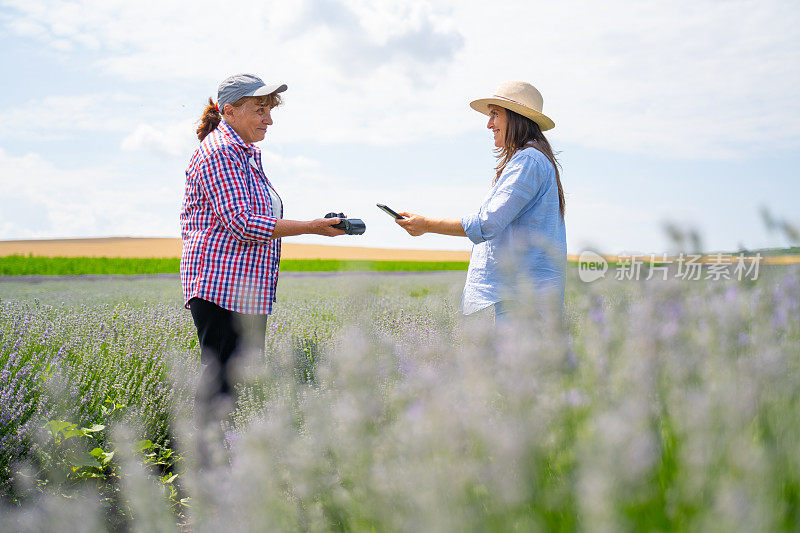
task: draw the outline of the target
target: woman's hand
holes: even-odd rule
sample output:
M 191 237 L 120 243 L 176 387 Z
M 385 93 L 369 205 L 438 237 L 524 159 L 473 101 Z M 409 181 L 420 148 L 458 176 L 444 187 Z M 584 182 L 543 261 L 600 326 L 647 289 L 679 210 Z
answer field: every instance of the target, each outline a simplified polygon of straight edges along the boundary
M 309 222 L 309 231 L 306 233 L 311 233 L 333 237 L 334 236 L 345 235 L 345 230 L 331 227 L 341 222 L 341 218 L 336 217 L 330 218 L 322 218 L 313 220 Z
M 395 219 L 395 222 L 408 232 L 412 236 L 419 236 L 428 232 L 430 224 L 428 219 L 420 215 L 404 212 L 399 212 L 400 215 L 407 218 L 401 219 Z
M 395 222 L 408 232 L 411 236 L 419 236 L 429 232 L 446 235 L 459 236 L 466 236 L 460 219 L 439 219 L 423 217 L 424 216 L 406 212 L 401 212 L 397 214 L 407 217 L 404 219 L 395 219 Z
M 335 236 L 344 235 L 345 231 L 341 229 L 330 227 L 342 221 L 337 217 L 332 218 L 324 218 L 307 221 L 300 221 L 284 219 L 277 220 L 271 237 L 272 239 L 306 234 L 316 234 L 328 236 Z

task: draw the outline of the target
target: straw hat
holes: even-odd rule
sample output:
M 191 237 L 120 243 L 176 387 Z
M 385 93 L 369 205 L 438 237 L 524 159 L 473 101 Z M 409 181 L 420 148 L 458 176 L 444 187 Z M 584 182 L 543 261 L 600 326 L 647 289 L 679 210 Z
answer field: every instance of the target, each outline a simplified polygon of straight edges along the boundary
M 542 113 L 543 103 L 542 95 L 535 87 L 528 83 L 520 81 L 510 81 L 499 84 L 492 97 L 474 100 L 469 104 L 472 108 L 484 114 L 489 116 L 489 105 L 493 104 L 515 112 L 530 119 L 539 125 L 542 131 L 552 129 L 555 125 L 551 119 Z

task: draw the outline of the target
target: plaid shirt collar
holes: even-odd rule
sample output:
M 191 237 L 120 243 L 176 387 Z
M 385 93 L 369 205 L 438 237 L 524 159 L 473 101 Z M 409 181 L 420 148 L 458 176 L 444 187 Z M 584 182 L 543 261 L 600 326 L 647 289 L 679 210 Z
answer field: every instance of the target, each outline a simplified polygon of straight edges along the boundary
M 253 143 L 247 143 L 236 133 L 234 129 L 223 120 L 221 120 L 217 128 L 223 135 L 227 136 L 232 143 L 242 148 L 246 153 L 249 156 L 256 154 L 259 150 Z

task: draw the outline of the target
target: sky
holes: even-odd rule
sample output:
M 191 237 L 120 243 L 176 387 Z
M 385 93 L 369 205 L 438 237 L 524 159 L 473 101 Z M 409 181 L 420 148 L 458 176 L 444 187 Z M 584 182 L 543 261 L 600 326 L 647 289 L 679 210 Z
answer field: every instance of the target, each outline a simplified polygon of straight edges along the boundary
M 198 143 L 194 131 L 206 101 L 215 98 L 219 81 L 234 73 L 249 72 L 289 87 L 261 146 L 265 171 L 284 200 L 286 219 L 309 220 L 337 210 L 367 222 L 364 236 L 292 238 L 292 242 L 381 247 L 469 250 L 468 239 L 433 235 L 411 238 L 374 204 L 430 216 L 454 218 L 477 211 L 490 185 L 496 162 L 486 117 L 468 108 L 470 100 L 491 95 L 500 81 L 528 80 L 544 95 L 544 111 L 557 125 L 546 134 L 561 164 L 569 252 L 660 252 L 670 248 L 665 223 L 699 231 L 706 250 L 736 250 L 789 245 L 784 236 L 768 231 L 758 211 L 763 207 L 798 226 L 800 191 L 800 5 L 795 1 L 565 1 L 561 2 L 442 0 L 363 1 L 303 0 L 288 2 L 243 0 L 235 5 L 194 0 L 124 2 L 115 0 L 42 1 L 0 0 L 0 101 L 5 102 L 0 128 L 0 239 L 125 236 L 178 237 L 186 166 Z

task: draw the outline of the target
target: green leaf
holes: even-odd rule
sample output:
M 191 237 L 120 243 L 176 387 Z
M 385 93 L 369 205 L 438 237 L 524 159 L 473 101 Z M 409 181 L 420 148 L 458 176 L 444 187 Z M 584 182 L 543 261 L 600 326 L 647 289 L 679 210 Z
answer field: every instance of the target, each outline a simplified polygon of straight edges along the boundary
M 90 478 L 99 479 L 103 479 L 104 475 L 98 471 L 92 470 L 79 470 L 77 473 L 77 477 L 81 479 L 86 479 Z
M 98 447 L 95 448 L 89 452 L 89 454 L 99 459 L 107 454 L 108 453 Z
M 79 436 L 87 437 L 90 435 L 82 428 L 76 428 L 74 423 L 72 424 L 73 428 L 71 429 L 66 429 L 61 432 L 65 440 L 72 437 Z
M 71 429 L 77 426 L 74 424 L 58 420 L 52 420 L 45 424 L 44 428 L 54 437 L 67 428 Z
M 98 447 L 88 453 L 93 456 L 104 466 L 114 457 L 115 452 L 113 451 L 107 452 Z
M 173 482 L 178 476 L 178 474 L 173 474 L 171 475 L 167 474 L 161 478 L 161 482 L 164 484 L 169 484 Z
M 99 462 L 97 458 L 90 454 L 80 454 L 80 455 L 71 457 L 69 461 L 71 465 L 77 468 L 87 467 L 100 468 L 102 466 Z
M 152 441 L 148 440 L 142 440 L 137 442 L 136 447 L 137 451 L 143 451 L 152 447 L 153 445 Z
M 83 428 L 85 431 L 90 432 L 97 432 L 101 431 L 105 429 L 105 425 L 97 424 L 95 424 L 88 428 Z

